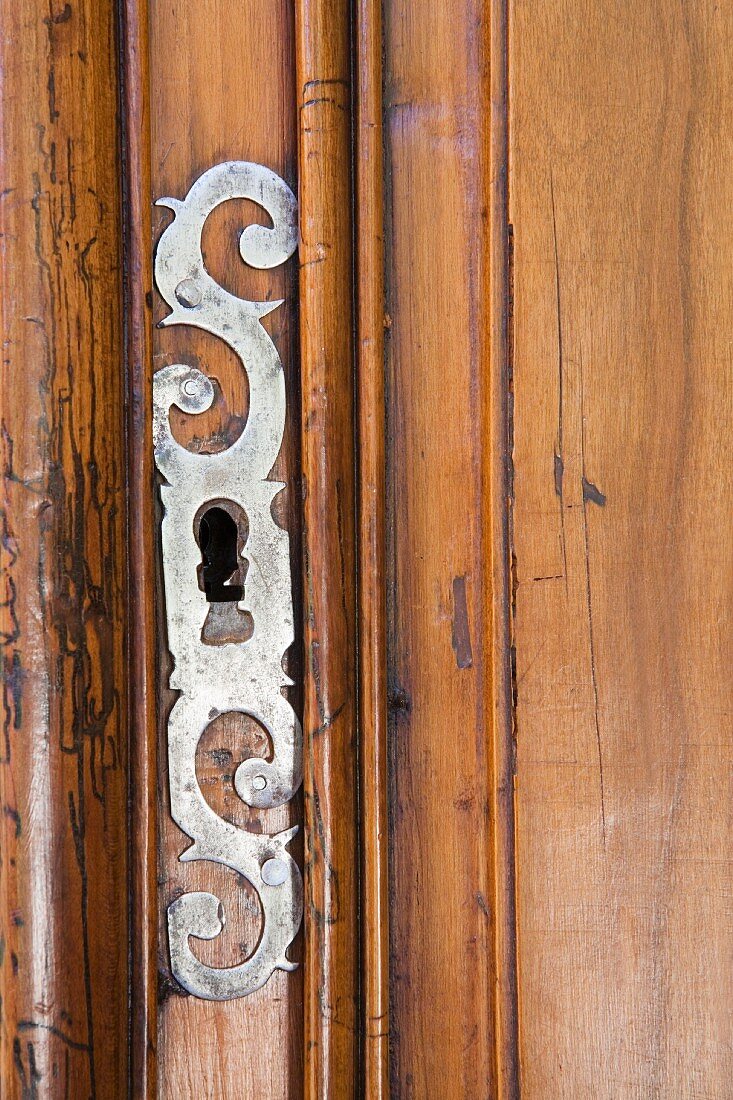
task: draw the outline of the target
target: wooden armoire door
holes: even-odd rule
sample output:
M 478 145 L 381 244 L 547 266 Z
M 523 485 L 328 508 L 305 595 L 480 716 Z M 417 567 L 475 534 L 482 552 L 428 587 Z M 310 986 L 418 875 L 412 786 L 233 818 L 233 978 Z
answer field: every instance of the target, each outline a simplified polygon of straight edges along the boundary
M 2 1098 L 283 1098 L 612 1100 L 733 1096 L 732 688 L 733 628 L 733 222 L 733 9 L 724 3 L 659 0 L 0 0 L 1 626 L 4 701 L 0 761 L 0 1088 Z

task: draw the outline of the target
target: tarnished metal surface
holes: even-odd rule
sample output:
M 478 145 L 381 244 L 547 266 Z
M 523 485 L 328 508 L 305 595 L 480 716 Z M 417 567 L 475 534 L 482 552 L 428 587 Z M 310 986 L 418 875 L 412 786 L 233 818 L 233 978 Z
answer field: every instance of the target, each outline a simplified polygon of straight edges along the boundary
M 259 893 L 263 916 L 262 935 L 252 956 L 227 969 L 204 966 L 193 952 L 188 938 L 214 939 L 223 929 L 222 905 L 211 892 L 183 893 L 167 910 L 172 973 L 194 995 L 214 1000 L 246 995 L 264 984 L 275 968 L 294 969 L 285 952 L 297 933 L 302 916 L 302 877 L 287 847 L 298 827 L 273 835 L 252 833 L 220 818 L 207 803 L 196 780 L 196 747 L 207 725 L 224 712 L 240 712 L 253 717 L 270 733 L 273 759 L 250 758 L 239 765 L 234 780 L 238 796 L 252 808 L 274 807 L 290 800 L 302 779 L 302 737 L 300 723 L 281 690 L 293 682 L 283 673 L 282 660 L 294 637 L 288 534 L 273 519 L 271 505 L 284 483 L 267 479 L 282 445 L 285 417 L 285 383 L 277 349 L 259 321 L 282 302 L 247 302 L 227 292 L 206 272 L 200 247 L 204 222 L 216 205 L 233 198 L 251 199 L 266 209 L 274 226 L 249 225 L 240 236 L 240 253 L 246 264 L 270 269 L 286 261 L 296 248 L 296 200 L 284 181 L 263 166 L 242 162 L 225 162 L 201 175 L 183 201 L 171 198 L 157 200 L 176 214 L 161 236 L 155 258 L 155 284 L 171 311 L 160 324 L 196 326 L 225 341 L 238 356 L 249 379 L 249 413 L 243 433 L 225 452 L 198 455 L 181 446 L 172 436 L 168 414 L 173 404 L 188 413 L 205 412 L 215 399 L 212 383 L 196 366 L 169 364 L 154 375 L 154 441 L 156 465 L 166 481 L 160 489 L 164 508 L 162 539 L 168 642 L 175 663 L 169 685 L 180 693 L 168 721 L 168 757 L 171 810 L 176 823 L 194 842 L 179 858 L 220 862 L 244 875 Z M 228 606 L 209 602 L 199 580 L 202 561 L 199 526 L 208 506 L 246 517 L 246 540 L 241 550 L 243 591 L 236 607 L 251 618 L 252 628 L 247 640 L 214 642 L 203 628 L 210 610 Z

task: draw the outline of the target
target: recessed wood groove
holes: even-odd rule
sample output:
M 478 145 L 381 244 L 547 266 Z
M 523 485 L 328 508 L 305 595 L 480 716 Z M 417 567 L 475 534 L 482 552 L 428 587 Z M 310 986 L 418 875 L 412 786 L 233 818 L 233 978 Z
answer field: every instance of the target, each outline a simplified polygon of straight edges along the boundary
M 148 9 L 146 0 L 125 0 L 120 9 L 120 65 L 125 327 L 125 365 L 127 398 L 127 511 L 129 603 L 133 610 L 128 646 L 128 680 L 130 699 L 130 767 L 129 796 L 130 866 L 129 899 L 130 927 L 130 1090 L 135 1097 L 152 1098 L 157 1092 L 157 992 L 156 967 L 157 895 L 155 864 L 157 817 L 157 754 L 154 627 L 155 559 L 153 508 L 154 490 L 150 404 L 152 386 L 151 309 L 152 283 L 150 197 L 150 135 L 148 41 Z

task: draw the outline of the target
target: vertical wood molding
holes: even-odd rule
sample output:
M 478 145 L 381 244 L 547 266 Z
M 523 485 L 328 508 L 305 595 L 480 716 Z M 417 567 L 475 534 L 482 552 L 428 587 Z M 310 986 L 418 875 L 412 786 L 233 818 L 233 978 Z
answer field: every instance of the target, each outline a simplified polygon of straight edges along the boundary
M 354 1096 L 357 1078 L 358 952 L 358 868 L 356 786 L 355 593 L 355 528 L 353 412 L 350 7 L 346 0 L 300 0 L 296 7 L 296 45 L 299 116 L 299 181 L 301 236 L 300 303 L 303 422 L 302 435 L 305 658 L 304 773 L 306 844 L 305 964 L 305 1095 L 310 1098 Z
M 156 870 L 157 780 L 156 651 L 154 497 L 151 402 L 152 382 L 152 302 L 151 211 L 148 8 L 147 0 L 124 0 L 121 10 L 121 86 L 124 267 L 125 335 L 127 389 L 128 595 L 130 614 L 129 648 L 130 750 L 130 851 L 129 876 L 130 922 L 130 1087 L 132 1096 L 148 1099 L 156 1095 L 157 999 L 157 881 Z
M 513 759 L 508 637 L 508 585 L 506 397 L 507 303 L 505 4 L 463 0 L 428 0 L 418 9 L 408 0 L 389 0 L 385 5 L 385 128 L 387 212 L 387 389 L 388 671 L 390 734 L 390 833 L 392 1090 L 430 1096 L 438 1079 L 454 1094 L 488 1098 L 516 1096 L 516 1029 L 513 885 Z
M 382 0 L 357 0 L 354 19 L 355 123 L 354 127 L 356 287 L 355 323 L 356 327 L 358 498 L 358 610 L 361 895 L 360 906 L 361 970 L 362 1091 L 365 1098 L 380 1100 L 389 1096 L 389 941 L 387 759 L 385 456 L 384 330 L 385 320 L 383 231 L 384 201 L 382 101 Z
M 4 725 L 0 748 L 0 997 L 0 1087 L 6 1096 L 127 1096 L 127 609 L 124 403 L 116 11 L 112 0 L 78 0 L 74 3 L 4 0 L 0 5 L 0 269 L 3 351 L 0 386 L 3 489 L 1 550 Z

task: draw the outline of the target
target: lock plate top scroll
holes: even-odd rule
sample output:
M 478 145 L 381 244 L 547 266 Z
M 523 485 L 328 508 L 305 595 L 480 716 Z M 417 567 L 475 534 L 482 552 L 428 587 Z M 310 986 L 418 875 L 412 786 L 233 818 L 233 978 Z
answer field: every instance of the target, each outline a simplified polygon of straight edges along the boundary
M 248 225 L 240 236 L 239 249 L 243 262 L 260 269 L 275 268 L 292 256 L 297 244 L 296 199 L 282 179 L 262 165 L 233 161 L 213 166 L 196 181 L 184 199 L 163 198 L 156 204 L 170 208 L 175 216 L 160 236 L 155 257 L 155 285 L 171 311 L 159 324 L 194 326 L 220 338 L 237 356 L 249 382 L 249 408 L 244 431 L 228 449 L 214 454 L 197 454 L 176 442 L 168 419 L 172 406 L 193 414 L 204 412 L 214 403 L 214 385 L 198 367 L 175 362 L 157 371 L 153 380 L 153 424 L 155 463 L 161 475 L 162 522 L 161 531 L 168 645 L 174 664 L 169 686 L 179 692 L 168 719 L 168 770 L 172 817 L 192 842 L 179 859 L 217 862 L 244 876 L 259 894 L 263 930 L 253 954 L 229 969 L 203 965 L 192 949 L 190 938 L 213 939 L 223 930 L 223 906 L 214 894 L 202 891 L 181 894 L 168 907 L 168 932 L 172 972 L 181 985 L 195 996 L 217 1001 L 245 995 L 263 986 L 275 969 L 295 969 L 286 954 L 301 924 L 303 899 L 302 875 L 288 847 L 299 826 L 274 834 L 248 832 L 217 815 L 203 796 L 196 774 L 196 746 L 209 724 L 222 714 L 238 713 L 251 717 L 268 732 L 272 756 L 242 761 L 234 774 L 235 793 L 250 807 L 264 809 L 288 803 L 302 779 L 302 730 L 294 710 L 282 692 L 293 683 L 283 670 L 283 659 L 295 636 L 288 533 L 273 518 L 272 503 L 285 484 L 268 478 L 280 452 L 285 425 L 286 395 L 283 367 L 275 345 L 260 320 L 283 303 L 242 300 L 218 284 L 205 268 L 200 239 L 207 216 L 229 199 L 250 199 L 266 210 L 273 226 Z M 212 638 L 211 615 L 233 614 L 236 619 L 249 625 L 240 637 Z M 234 550 L 215 561 L 211 543 L 230 523 L 235 525 Z M 202 551 L 211 573 L 202 584 Z

